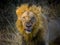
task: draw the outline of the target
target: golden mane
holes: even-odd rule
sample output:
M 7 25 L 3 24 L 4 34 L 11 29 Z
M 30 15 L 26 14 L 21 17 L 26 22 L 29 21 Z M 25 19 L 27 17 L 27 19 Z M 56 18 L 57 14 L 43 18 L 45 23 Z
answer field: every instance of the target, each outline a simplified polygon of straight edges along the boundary
M 23 12 L 27 11 L 31 11 L 35 13 L 36 14 L 41 14 L 41 7 L 36 7 L 38 6 L 33 5 L 30 7 L 28 7 L 28 4 L 24 4 L 19 7 L 17 7 L 16 14 L 18 15 L 22 15 Z
M 43 33 L 45 28 L 43 24 L 44 21 L 45 23 L 44 19 L 45 20 L 42 16 L 42 14 L 41 7 L 39 5 L 38 7 L 35 5 L 31 5 L 33 6 L 27 7 L 30 5 L 26 4 L 24 4 L 22 5 L 16 9 L 17 18 L 18 17 L 22 17 L 20 16 L 24 13 L 23 12 L 27 11 L 31 11 L 31 12 L 35 13 L 37 20 L 37 22 L 33 29 L 32 33 L 28 35 L 25 33 L 24 32 L 23 27 L 21 21 L 17 19 L 16 26 L 17 28 L 24 37 L 25 35 L 26 40 L 28 40 L 35 36 L 36 36 L 37 32 L 40 30 L 42 31 L 40 33 Z M 44 34 L 42 34 L 42 35 L 43 35 Z M 41 35 L 40 34 L 40 36 L 41 36 Z

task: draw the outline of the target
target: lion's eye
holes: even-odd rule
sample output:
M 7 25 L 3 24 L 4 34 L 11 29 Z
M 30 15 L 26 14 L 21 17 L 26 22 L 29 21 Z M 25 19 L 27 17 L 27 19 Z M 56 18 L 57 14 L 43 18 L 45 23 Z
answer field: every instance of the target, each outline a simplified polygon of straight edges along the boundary
M 35 22 L 35 17 L 32 17 L 31 20 L 31 22 Z
M 22 17 L 22 20 L 26 18 L 24 17 Z
M 25 20 L 25 17 L 22 17 L 21 20 Z
M 21 17 L 24 18 L 25 20 L 25 17 Z

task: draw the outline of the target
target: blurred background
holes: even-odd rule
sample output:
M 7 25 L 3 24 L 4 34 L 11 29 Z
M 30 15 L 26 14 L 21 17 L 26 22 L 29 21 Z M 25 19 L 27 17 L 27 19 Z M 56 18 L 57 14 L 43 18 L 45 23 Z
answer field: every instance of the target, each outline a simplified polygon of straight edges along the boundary
M 32 4 L 39 5 L 43 7 L 48 7 L 52 9 L 56 12 L 56 15 L 54 15 L 60 22 L 60 0 L 0 0 L 0 45 L 21 45 L 21 41 L 20 43 L 21 39 L 19 38 L 22 38 L 19 33 L 15 26 L 15 24 L 17 17 L 15 11 L 16 11 L 16 7 L 19 6 L 24 3 Z

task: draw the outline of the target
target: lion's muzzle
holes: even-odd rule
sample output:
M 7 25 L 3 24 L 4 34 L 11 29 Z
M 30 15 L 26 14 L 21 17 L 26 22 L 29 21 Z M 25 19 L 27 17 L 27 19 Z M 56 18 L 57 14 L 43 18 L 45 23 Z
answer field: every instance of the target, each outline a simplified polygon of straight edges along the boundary
M 32 31 L 32 25 L 29 21 L 26 25 L 26 30 L 25 28 L 26 33 L 31 33 Z

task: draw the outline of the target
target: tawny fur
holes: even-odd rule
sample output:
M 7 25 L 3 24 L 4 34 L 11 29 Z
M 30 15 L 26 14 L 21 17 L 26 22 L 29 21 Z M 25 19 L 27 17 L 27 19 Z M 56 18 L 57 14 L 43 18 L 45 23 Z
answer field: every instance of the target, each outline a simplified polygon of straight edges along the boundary
M 45 41 L 45 37 L 44 37 L 47 29 L 47 22 L 46 19 L 44 18 L 44 16 L 42 16 L 42 9 L 41 6 L 39 6 L 37 7 L 36 5 L 32 5 L 32 6 L 28 7 L 28 4 L 24 4 L 22 5 L 16 9 L 16 13 L 18 18 L 17 17 L 16 26 L 20 33 L 20 34 L 22 34 L 23 37 L 24 37 L 24 39 L 27 42 L 27 45 L 38 45 L 36 42 L 38 42 L 38 43 L 40 42 L 41 43 L 43 41 L 44 42 Z M 23 28 L 21 21 L 19 19 L 25 11 L 30 11 L 33 12 L 35 14 L 37 21 L 34 27 L 32 33 L 31 34 L 26 34 Z M 34 37 L 37 37 L 36 41 L 32 40 Z M 38 42 L 38 41 L 40 41 Z

